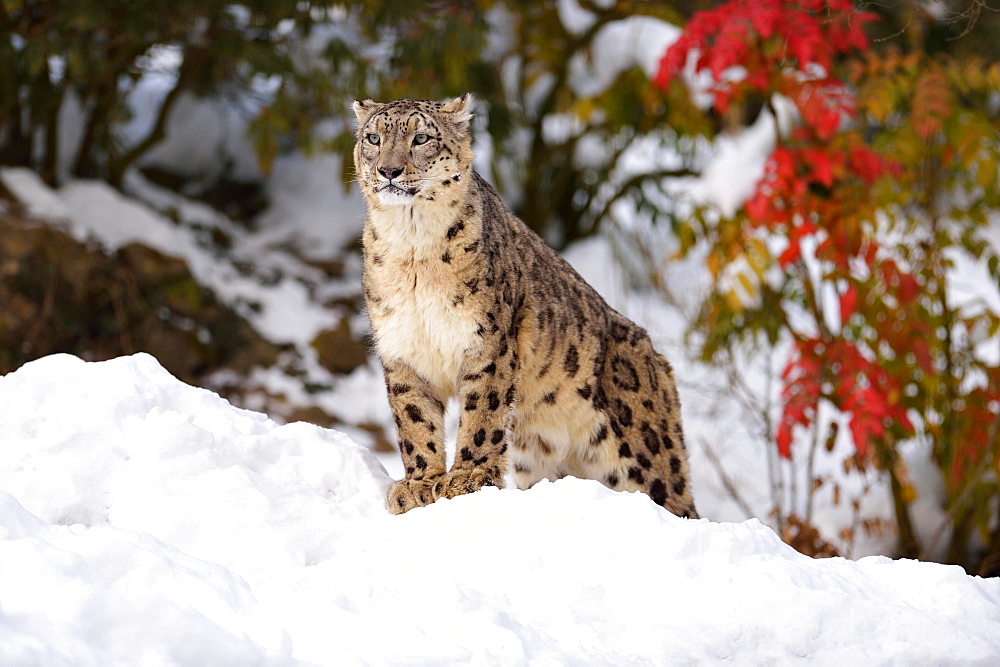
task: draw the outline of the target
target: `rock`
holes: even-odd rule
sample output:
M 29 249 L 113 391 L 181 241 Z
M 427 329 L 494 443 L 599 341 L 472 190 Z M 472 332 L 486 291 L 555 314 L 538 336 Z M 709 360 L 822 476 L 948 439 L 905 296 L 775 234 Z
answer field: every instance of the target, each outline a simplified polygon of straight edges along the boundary
M 322 331 L 312 340 L 311 345 L 318 355 L 320 363 L 331 372 L 346 374 L 367 362 L 367 349 L 364 344 L 356 340 L 350 329 L 346 318 L 341 320 L 337 328 Z
M 142 351 L 152 354 L 175 376 L 188 383 L 203 384 L 207 375 L 225 368 L 244 375 L 256 367 L 274 365 L 282 348 L 262 338 L 239 314 L 218 300 L 212 292 L 197 283 L 184 261 L 137 243 L 124 246 L 112 255 L 80 242 L 59 228 L 36 224 L 11 213 L 0 215 L 0 314 L 0 374 L 6 373 L 33 359 L 57 352 L 67 352 L 94 361 Z

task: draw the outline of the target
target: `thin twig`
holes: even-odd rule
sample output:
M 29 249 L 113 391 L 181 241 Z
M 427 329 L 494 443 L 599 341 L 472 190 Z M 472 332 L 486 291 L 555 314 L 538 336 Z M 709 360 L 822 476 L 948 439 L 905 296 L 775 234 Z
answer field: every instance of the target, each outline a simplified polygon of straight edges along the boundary
M 757 516 L 739 492 L 736 486 L 728 476 L 723 467 L 721 461 L 716 453 L 704 438 L 699 438 L 700 443 L 709 460 L 712 464 L 719 476 L 721 482 L 727 492 L 743 513 L 748 517 L 753 517 Z

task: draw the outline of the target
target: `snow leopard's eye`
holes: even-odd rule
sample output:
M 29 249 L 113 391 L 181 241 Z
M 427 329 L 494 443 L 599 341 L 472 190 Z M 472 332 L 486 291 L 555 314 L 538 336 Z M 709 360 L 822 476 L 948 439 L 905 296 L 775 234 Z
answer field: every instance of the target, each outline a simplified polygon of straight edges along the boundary
M 420 133 L 413 136 L 413 145 L 420 145 L 424 144 L 428 142 L 430 138 L 427 134 Z
M 370 133 L 366 135 L 366 139 L 370 144 L 375 145 L 380 145 L 380 136 L 374 133 Z

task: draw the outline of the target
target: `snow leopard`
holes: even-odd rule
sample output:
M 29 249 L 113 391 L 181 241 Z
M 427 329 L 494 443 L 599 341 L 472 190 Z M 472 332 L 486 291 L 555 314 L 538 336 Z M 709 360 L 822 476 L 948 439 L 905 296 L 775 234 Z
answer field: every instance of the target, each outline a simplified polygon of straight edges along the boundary
M 644 492 L 656 503 L 678 516 L 696 518 L 679 398 L 671 364 L 653 349 L 648 332 L 611 308 L 574 269 L 506 207 L 492 186 L 474 170 L 470 124 L 473 98 L 468 94 L 446 102 L 406 99 L 382 103 L 368 99 L 352 104 L 358 121 L 354 154 L 356 177 L 368 209 L 362 233 L 363 257 L 362 285 L 375 349 L 381 362 L 406 478 L 389 486 L 386 507 L 395 514 L 491 486 L 503 488 L 508 472 L 519 489 L 568 476 L 597 480 L 613 490 Z M 454 397 L 460 412 L 453 466 L 447 467 L 444 418 L 447 402 Z

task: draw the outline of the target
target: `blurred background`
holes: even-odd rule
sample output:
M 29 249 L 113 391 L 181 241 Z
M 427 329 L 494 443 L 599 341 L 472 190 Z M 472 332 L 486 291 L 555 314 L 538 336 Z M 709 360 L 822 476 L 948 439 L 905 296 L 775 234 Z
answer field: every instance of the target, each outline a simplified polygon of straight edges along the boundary
M 359 243 L 364 207 L 352 182 L 353 99 L 443 99 L 474 92 L 476 166 L 524 221 L 564 255 L 615 306 L 644 326 L 678 371 L 700 510 L 714 521 L 758 517 L 810 556 L 885 554 L 959 563 L 972 573 L 997 574 L 1000 549 L 1000 335 L 1000 189 L 1000 11 L 979 0 L 871 2 L 747 0 L 733 3 L 640 0 L 232 1 L 4 0 L 0 5 L 0 375 L 47 354 L 70 353 L 90 361 L 147 351 L 174 375 L 280 421 L 304 420 L 344 431 L 394 462 L 395 439 L 377 361 L 371 355 L 361 295 Z

